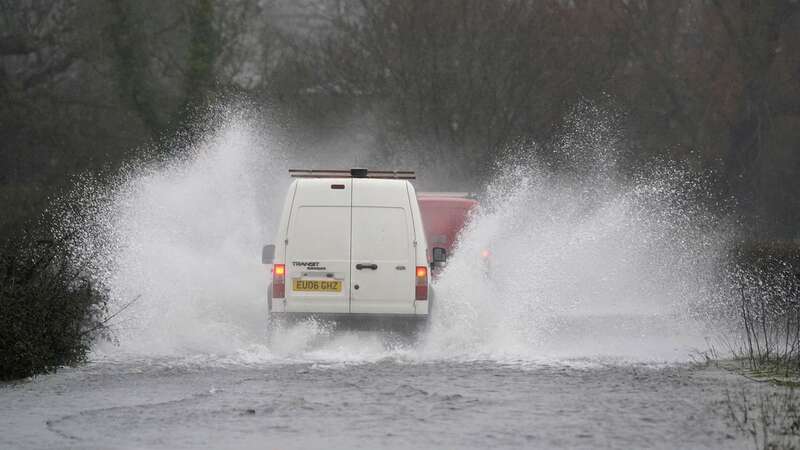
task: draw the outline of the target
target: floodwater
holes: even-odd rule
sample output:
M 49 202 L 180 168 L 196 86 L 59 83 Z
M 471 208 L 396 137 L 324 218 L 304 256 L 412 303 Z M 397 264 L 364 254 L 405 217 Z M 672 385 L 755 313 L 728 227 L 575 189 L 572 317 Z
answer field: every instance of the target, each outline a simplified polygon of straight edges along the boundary
M 725 418 L 727 393 L 762 388 L 737 376 L 722 371 L 683 364 L 607 363 L 583 359 L 548 363 L 475 361 L 416 361 L 399 355 L 367 362 L 311 361 L 234 362 L 223 359 L 158 359 L 124 362 L 100 361 L 79 369 L 69 369 L 27 382 L 0 387 L 0 448 L 79 448 L 83 449 L 200 448 L 348 449 L 355 448 L 751 448 L 752 440 L 736 432 Z
M 413 344 L 386 334 L 342 332 L 314 322 L 298 324 L 267 345 L 265 294 L 268 270 L 259 263 L 260 246 L 272 241 L 277 211 L 289 182 L 285 168 L 314 165 L 285 156 L 260 126 L 236 117 L 225 119 L 178 161 L 129 168 L 111 189 L 79 185 L 69 200 L 86 202 L 89 216 L 66 217 L 62 227 L 83 237 L 75 257 L 89 257 L 98 284 L 108 289 L 112 311 L 125 310 L 113 322 L 114 342 L 98 344 L 88 365 L 0 387 L 0 448 L 482 448 L 749 448 L 751 442 L 726 420 L 728 394 L 765 388 L 735 375 L 693 364 L 724 332 L 727 292 L 720 272 L 732 235 L 723 216 L 708 210 L 702 182 L 683 169 L 665 163 L 635 174 L 616 172 L 613 133 L 604 134 L 604 126 L 579 126 L 566 138 L 558 172 L 523 150 L 499 160 L 496 178 L 481 188 L 482 202 L 436 285 L 436 308 L 430 329 Z M 419 183 L 424 186 L 430 180 L 443 180 L 442 174 L 421 172 Z M 491 249 L 490 269 L 477 256 L 485 249 Z

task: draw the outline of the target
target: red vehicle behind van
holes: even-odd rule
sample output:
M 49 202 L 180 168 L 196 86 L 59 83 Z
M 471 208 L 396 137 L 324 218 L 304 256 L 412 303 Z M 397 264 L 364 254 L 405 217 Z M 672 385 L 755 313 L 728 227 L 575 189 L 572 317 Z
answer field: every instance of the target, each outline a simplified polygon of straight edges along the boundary
M 419 192 L 418 201 L 428 244 L 432 247 L 442 247 L 450 255 L 460 232 L 467 222 L 471 213 L 479 204 L 477 200 L 465 193 L 441 192 Z M 480 255 L 484 258 L 488 257 L 488 253 Z M 429 263 L 432 255 L 428 255 Z

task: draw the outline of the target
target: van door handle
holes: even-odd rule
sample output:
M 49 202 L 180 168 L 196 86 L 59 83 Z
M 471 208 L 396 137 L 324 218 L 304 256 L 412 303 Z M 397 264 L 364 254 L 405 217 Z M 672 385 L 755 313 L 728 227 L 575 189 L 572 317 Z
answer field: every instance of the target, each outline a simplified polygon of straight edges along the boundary
M 365 264 L 359 263 L 355 266 L 357 270 L 368 269 L 377 270 L 378 268 L 377 264 Z

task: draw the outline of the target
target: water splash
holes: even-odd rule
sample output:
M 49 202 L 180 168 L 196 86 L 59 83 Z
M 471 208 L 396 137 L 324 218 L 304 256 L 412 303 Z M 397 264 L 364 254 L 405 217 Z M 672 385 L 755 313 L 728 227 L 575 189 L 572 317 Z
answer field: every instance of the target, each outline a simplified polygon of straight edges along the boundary
M 606 133 L 593 142 L 565 140 L 566 144 L 555 149 L 560 167 L 544 163 L 536 146 L 514 150 L 498 163 L 494 180 L 489 185 L 482 206 L 463 233 L 454 256 L 437 284 L 437 319 L 425 347 L 429 352 L 454 355 L 481 355 L 490 359 L 570 358 L 595 357 L 657 361 L 688 360 L 692 351 L 707 348 L 706 337 L 710 335 L 708 313 L 722 300 L 721 273 L 733 235 L 732 228 L 717 211 L 708 210 L 715 202 L 707 182 L 678 164 L 663 162 L 628 176 L 618 174 Z M 478 255 L 484 248 L 492 251 L 489 268 Z M 576 127 L 573 132 L 587 133 Z
M 286 164 L 273 139 L 260 131 L 250 119 L 234 116 L 225 120 L 199 142 L 193 145 L 185 157 L 162 164 L 129 167 L 115 185 L 105 207 L 93 219 L 92 246 L 102 245 L 105 270 L 100 279 L 109 289 L 116 308 L 134 301 L 115 326 L 119 347 L 100 351 L 145 354 L 225 353 L 234 351 L 262 341 L 266 309 L 264 299 L 266 272 L 259 259 L 261 244 L 272 240 L 273 210 L 288 184 L 283 176 Z

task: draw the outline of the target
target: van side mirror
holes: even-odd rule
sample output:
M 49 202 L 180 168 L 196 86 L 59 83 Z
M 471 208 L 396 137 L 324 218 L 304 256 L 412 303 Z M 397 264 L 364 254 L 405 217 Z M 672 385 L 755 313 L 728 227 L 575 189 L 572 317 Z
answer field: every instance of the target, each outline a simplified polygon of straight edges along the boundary
M 447 259 L 447 253 L 446 249 L 439 247 L 434 247 L 432 250 L 432 258 L 433 262 L 438 264 L 445 263 Z
M 275 252 L 275 245 L 271 244 L 265 245 L 262 249 L 262 264 L 273 264 L 274 260 Z

